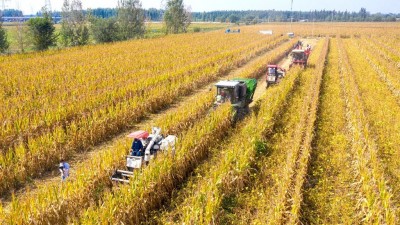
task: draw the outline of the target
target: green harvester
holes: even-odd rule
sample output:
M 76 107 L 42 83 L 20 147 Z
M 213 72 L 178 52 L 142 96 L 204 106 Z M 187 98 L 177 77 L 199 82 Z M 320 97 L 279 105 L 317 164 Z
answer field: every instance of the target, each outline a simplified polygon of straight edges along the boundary
M 253 101 L 253 97 L 257 86 L 257 80 L 249 78 L 235 78 L 231 80 L 220 81 L 214 85 L 217 87 L 217 93 L 216 100 L 214 104 L 214 108 L 226 102 L 230 102 L 235 110 L 237 115 L 240 117 L 248 113 L 249 111 L 249 104 Z

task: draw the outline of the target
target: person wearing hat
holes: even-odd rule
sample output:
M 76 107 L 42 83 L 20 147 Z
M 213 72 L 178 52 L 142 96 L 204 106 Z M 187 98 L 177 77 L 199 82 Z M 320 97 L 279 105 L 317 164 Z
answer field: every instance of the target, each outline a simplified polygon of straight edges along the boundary
M 69 173 L 70 165 L 66 162 L 63 160 L 61 160 L 59 166 L 59 170 L 61 173 L 62 182 L 63 181 L 65 181 L 68 176 L 69 178 Z

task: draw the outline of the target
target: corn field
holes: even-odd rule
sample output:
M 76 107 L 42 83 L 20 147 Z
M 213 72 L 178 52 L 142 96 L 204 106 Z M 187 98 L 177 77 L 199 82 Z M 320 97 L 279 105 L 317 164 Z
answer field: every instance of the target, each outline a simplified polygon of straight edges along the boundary
M 224 34 L 222 30 L 203 33 L 172 35 L 160 38 L 8 56 L 0 56 L 0 164 L 0 224 L 398 224 L 400 215 L 400 46 L 400 26 L 395 23 L 373 23 L 333 24 L 318 23 L 313 26 L 309 24 L 294 24 L 295 39 L 289 39 L 286 35 L 287 26 L 281 24 L 261 25 L 244 27 L 239 34 Z M 115 184 L 110 179 L 113 170 L 125 168 L 125 158 L 133 141 L 125 136 L 135 130 L 150 130 L 154 126 L 160 127 L 164 135 L 172 134 L 178 137 L 175 154 L 161 153 L 141 170 L 135 170 L 129 184 Z M 216 93 L 214 83 L 236 77 L 258 79 L 257 93 L 247 115 L 238 121 L 233 119 L 232 105 L 225 103 L 213 110 Z M 284 65 L 291 60 L 288 55 L 299 40 L 313 45 L 306 69 L 296 66 L 288 68 L 284 78 L 276 85 L 265 89 L 267 64 Z M 61 182 L 57 172 L 60 158 L 71 162 L 71 175 L 65 182 Z M 258 30 L 273 29 L 275 35 L 261 35 Z

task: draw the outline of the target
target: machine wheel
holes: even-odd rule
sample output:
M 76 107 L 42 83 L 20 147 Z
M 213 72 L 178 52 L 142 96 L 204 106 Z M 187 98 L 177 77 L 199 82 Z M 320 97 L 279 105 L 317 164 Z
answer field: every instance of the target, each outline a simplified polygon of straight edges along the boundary
M 250 109 L 248 105 L 246 107 L 242 108 L 235 108 L 235 112 L 236 110 L 234 117 L 234 123 L 238 122 L 237 121 L 241 120 L 246 117 L 246 116 L 250 111 Z
M 269 86 L 270 86 L 268 82 L 266 84 L 266 88 L 267 90 Z

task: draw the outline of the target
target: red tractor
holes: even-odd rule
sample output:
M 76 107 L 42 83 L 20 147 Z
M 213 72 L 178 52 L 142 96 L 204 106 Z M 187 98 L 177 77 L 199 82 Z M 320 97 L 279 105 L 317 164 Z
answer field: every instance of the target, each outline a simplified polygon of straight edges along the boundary
M 266 83 L 266 87 L 267 89 L 270 85 L 279 83 L 281 79 L 285 76 L 286 70 L 282 68 L 277 65 L 268 65 L 267 68 L 268 68 L 267 71 Z

